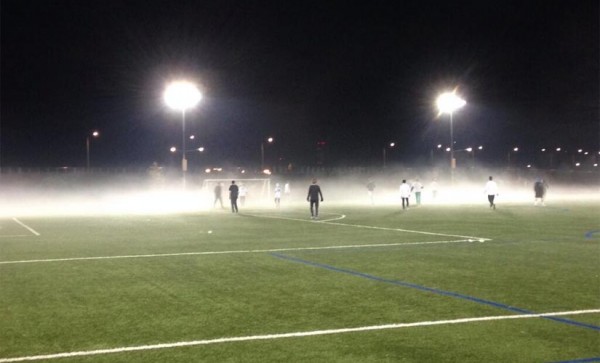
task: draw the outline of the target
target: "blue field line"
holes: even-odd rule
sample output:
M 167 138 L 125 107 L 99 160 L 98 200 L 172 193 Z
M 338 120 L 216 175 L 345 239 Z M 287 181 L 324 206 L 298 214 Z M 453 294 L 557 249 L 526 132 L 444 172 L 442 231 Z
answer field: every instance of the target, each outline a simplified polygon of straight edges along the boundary
M 310 261 L 305 260 L 277 253 L 271 253 L 272 256 L 282 259 L 321 268 L 332 271 L 339 272 L 376 281 L 387 283 L 415 289 L 432 293 L 466 300 L 506 310 L 523 314 L 537 314 L 528 310 L 508 305 L 474 297 L 454 292 L 437 289 L 402 281 L 386 279 L 368 274 Z M 583 323 L 563 318 L 547 316 L 541 318 L 576 326 L 600 331 L 600 326 Z
M 555 362 L 551 362 L 554 363 L 579 363 L 596 362 L 600 362 L 600 357 L 593 357 L 591 358 L 587 358 L 572 360 L 563 361 Z

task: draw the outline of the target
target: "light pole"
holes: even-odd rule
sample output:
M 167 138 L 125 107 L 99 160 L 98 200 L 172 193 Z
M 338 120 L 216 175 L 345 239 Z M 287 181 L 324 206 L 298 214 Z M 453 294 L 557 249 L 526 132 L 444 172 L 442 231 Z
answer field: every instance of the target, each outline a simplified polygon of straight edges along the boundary
M 186 81 L 177 81 L 168 85 L 164 93 L 164 101 L 170 108 L 181 111 L 182 115 L 182 160 L 181 164 L 183 177 L 183 186 L 185 189 L 187 167 L 185 136 L 185 114 L 187 109 L 195 106 L 201 99 L 202 95 L 194 84 Z
M 511 151 L 509 151 L 508 154 L 508 166 L 510 169 L 511 159 Z M 519 149 L 518 147 L 514 147 L 512 150 L 512 152 L 516 153 L 520 150 Z
M 391 148 L 395 147 L 395 142 L 390 142 L 388 145 L 384 146 L 382 150 L 383 164 L 383 168 L 386 168 L 387 153 L 387 149 L 388 147 Z
M 90 166 L 90 137 L 96 138 L 99 137 L 99 132 L 96 130 L 95 130 L 90 133 L 92 134 L 87 135 L 86 140 L 86 170 L 89 170 Z
M 475 151 L 476 149 L 480 151 L 483 150 L 483 146 L 481 145 L 476 148 L 471 148 L 472 150 L 472 160 L 473 168 L 475 168 Z
M 440 95 L 437 99 L 436 103 L 440 114 L 445 113 L 450 114 L 450 159 L 451 177 L 452 183 L 454 180 L 454 170 L 456 166 L 456 162 L 454 158 L 454 148 L 453 125 L 453 112 L 463 107 L 467 102 L 456 95 L 455 91 L 452 92 L 447 92 Z
M 264 162 L 265 154 L 265 141 L 270 144 L 274 142 L 274 138 L 272 137 L 268 137 L 267 139 L 262 141 L 261 144 L 261 172 L 263 172 L 265 168 Z

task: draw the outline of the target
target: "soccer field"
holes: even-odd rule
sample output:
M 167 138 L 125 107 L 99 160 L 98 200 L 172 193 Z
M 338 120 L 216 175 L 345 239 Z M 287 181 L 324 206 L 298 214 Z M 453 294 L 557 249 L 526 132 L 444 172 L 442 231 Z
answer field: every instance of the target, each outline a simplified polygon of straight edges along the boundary
M 569 202 L 559 206 L 535 207 L 529 204 L 505 204 L 492 211 L 486 205 L 422 206 L 403 211 L 396 206 L 323 205 L 320 220 L 311 221 L 306 205 L 275 209 L 241 209 L 237 215 L 221 210 L 184 214 L 68 217 L 8 217 L 0 219 L 0 363 L 36 360 L 55 362 L 518 362 L 600 361 L 600 206 L 596 203 Z

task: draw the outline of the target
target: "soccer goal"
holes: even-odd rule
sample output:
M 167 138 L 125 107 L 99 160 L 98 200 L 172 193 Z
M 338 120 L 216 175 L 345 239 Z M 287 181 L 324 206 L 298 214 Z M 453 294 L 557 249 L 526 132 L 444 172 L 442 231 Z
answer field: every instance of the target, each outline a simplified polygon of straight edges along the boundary
M 236 185 L 238 185 L 240 194 L 240 198 L 245 198 L 250 201 L 262 202 L 271 198 L 271 188 L 270 179 L 253 178 L 255 179 L 248 178 L 250 179 L 235 179 Z M 217 185 L 220 183 L 222 188 L 223 197 L 227 199 L 228 189 L 231 184 L 232 179 L 204 179 L 202 186 L 203 190 L 208 193 L 212 193 Z

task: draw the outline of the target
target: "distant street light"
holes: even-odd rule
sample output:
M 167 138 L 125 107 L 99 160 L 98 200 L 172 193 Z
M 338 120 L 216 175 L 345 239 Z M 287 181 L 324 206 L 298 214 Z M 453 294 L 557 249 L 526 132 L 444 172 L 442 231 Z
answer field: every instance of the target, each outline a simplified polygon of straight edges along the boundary
M 89 170 L 90 166 L 90 137 L 96 138 L 99 137 L 99 133 L 96 129 L 86 136 L 86 170 Z
M 186 81 L 177 81 L 168 85 L 164 93 L 164 101 L 170 108 L 181 111 L 182 115 L 182 162 L 181 164 L 183 176 L 183 185 L 185 189 L 187 166 L 185 136 L 185 116 L 186 110 L 197 105 L 197 103 L 201 100 L 202 95 L 194 84 Z
M 466 101 L 462 99 L 456 95 L 455 91 L 451 92 L 447 92 L 440 95 L 437 99 L 436 103 L 440 114 L 445 113 L 450 114 L 450 160 L 451 176 L 451 180 L 454 181 L 454 171 L 456 164 L 454 157 L 454 148 L 453 125 L 453 113 L 457 110 L 461 108 L 466 105 Z
M 273 137 L 269 137 L 262 141 L 260 146 L 261 148 L 261 170 L 264 171 L 265 169 L 264 163 L 265 153 L 265 141 L 270 144 L 274 142 L 274 138 Z
M 382 152 L 383 164 L 383 168 L 386 168 L 387 155 L 386 155 L 388 146 L 390 148 L 394 148 L 395 146 L 395 142 L 390 142 L 389 144 L 383 147 Z

